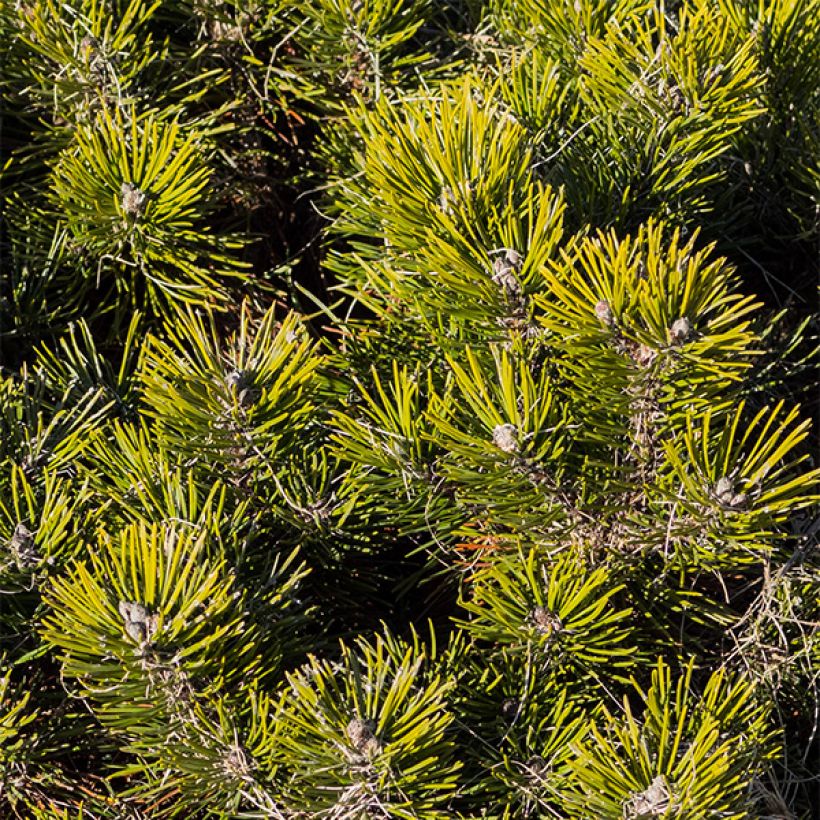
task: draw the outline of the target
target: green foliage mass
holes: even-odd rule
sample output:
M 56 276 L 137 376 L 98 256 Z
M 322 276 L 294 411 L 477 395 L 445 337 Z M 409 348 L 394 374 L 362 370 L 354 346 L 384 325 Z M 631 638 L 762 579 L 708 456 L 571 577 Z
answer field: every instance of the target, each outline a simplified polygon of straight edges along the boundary
M 817 355 L 820 234 L 820 2 L 815 0 L 69 0 L 0 0 L 0 817 L 27 820 L 478 818 L 594 820 L 812 819 L 820 802 L 820 593 Z

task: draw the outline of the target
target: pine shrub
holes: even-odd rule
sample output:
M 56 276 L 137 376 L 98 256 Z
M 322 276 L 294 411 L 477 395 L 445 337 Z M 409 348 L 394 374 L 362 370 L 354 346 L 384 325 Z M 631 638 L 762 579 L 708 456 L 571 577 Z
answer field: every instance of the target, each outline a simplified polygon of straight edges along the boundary
M 421 0 L 0 0 L 0 817 L 40 820 L 171 818 L 698 820 L 815 817 L 820 800 L 820 559 L 818 551 L 817 310 L 820 196 L 820 3 L 816 0 L 462 0 L 445 4 Z

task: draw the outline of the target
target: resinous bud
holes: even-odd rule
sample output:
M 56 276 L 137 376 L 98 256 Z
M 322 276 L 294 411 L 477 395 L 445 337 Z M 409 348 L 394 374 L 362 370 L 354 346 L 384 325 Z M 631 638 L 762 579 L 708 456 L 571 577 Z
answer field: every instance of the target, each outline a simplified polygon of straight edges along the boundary
M 686 317 L 680 317 L 674 321 L 670 328 L 669 333 L 671 344 L 680 345 L 686 342 L 690 337 L 692 330 L 691 321 Z
M 381 744 L 375 735 L 375 726 L 373 721 L 356 718 L 349 722 L 346 728 L 346 734 L 349 741 L 357 752 L 366 756 L 371 757 L 381 752 Z
M 125 632 L 134 641 L 141 644 L 148 640 L 150 636 L 155 633 L 158 627 L 158 615 L 149 615 L 145 607 L 140 603 L 121 600 L 118 605 L 118 610 L 123 619 Z
M 731 478 L 724 476 L 719 479 L 714 486 L 713 491 L 715 498 L 722 504 L 729 506 L 733 497 L 735 496 L 735 486 L 734 482 Z
M 496 426 L 493 431 L 493 443 L 502 451 L 508 453 L 514 453 L 519 451 L 518 431 L 515 425 L 507 423 Z
M 146 199 L 146 195 L 141 189 L 131 182 L 124 182 L 121 187 L 121 202 L 123 211 L 129 218 L 136 218 L 142 215 Z
M 602 324 L 606 325 L 607 327 L 611 327 L 615 321 L 614 315 L 608 301 L 602 300 L 595 305 L 594 311 L 596 316 Z
M 648 820 L 665 816 L 670 806 L 672 797 L 666 778 L 662 775 L 657 775 L 645 790 L 633 793 L 627 798 L 623 805 L 622 818 L 626 820 Z
M 16 525 L 9 544 L 10 551 L 19 569 L 26 569 L 32 567 L 38 563 L 39 557 L 37 550 L 35 548 L 35 535 L 21 522 Z
M 22 523 L 18 523 L 15 527 L 10 544 L 12 551 L 17 552 L 23 552 L 33 547 L 34 541 L 34 534 Z
M 552 636 L 562 630 L 563 626 L 559 617 L 544 606 L 539 606 L 534 608 L 530 614 L 530 619 L 536 630 L 542 635 L 548 637 Z

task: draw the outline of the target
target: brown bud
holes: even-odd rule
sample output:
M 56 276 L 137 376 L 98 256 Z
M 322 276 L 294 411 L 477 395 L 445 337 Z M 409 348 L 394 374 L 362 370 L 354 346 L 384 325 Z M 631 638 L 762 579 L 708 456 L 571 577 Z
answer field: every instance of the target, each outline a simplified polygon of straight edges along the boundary
M 143 621 L 125 621 L 124 627 L 128 636 L 137 643 L 141 644 L 146 640 L 147 632 L 146 623 Z
M 550 637 L 557 633 L 561 632 L 563 628 L 560 618 L 545 607 L 539 606 L 532 610 L 530 614 L 530 619 L 536 630 L 543 636 Z
M 520 270 L 523 264 L 523 255 L 514 249 L 506 249 L 505 258 L 508 264 L 517 270 Z
M 504 719 L 511 722 L 516 718 L 520 710 L 521 703 L 516 698 L 509 698 L 504 700 L 501 706 L 501 714 Z
M 692 330 L 692 326 L 690 320 L 686 317 L 680 317 L 674 321 L 670 328 L 669 333 L 671 344 L 680 345 L 686 342 L 690 337 Z
M 493 272 L 492 280 L 503 292 L 506 298 L 511 301 L 515 300 L 520 297 L 523 291 L 522 285 L 516 274 L 515 268 L 505 258 L 497 258 L 493 264 Z
M 502 451 L 508 453 L 514 453 L 519 451 L 519 445 L 516 426 L 508 423 L 496 426 L 493 431 L 493 443 Z
M 21 522 L 16 525 L 9 544 L 10 550 L 16 562 L 18 569 L 26 569 L 36 564 L 39 557 L 35 545 L 35 535 Z
M 719 479 L 714 486 L 713 493 L 717 501 L 726 506 L 731 506 L 731 501 L 735 496 L 735 485 L 732 479 L 724 476 Z
M 135 602 L 120 601 L 118 605 L 119 614 L 123 617 L 125 633 L 136 642 L 141 644 L 148 640 L 156 632 L 158 625 L 158 615 L 149 615 L 146 609 L 142 604 Z
M 123 211 L 127 217 L 135 219 L 143 214 L 146 198 L 146 194 L 139 188 L 131 182 L 126 182 L 121 185 L 121 202 Z
M 608 301 L 601 300 L 595 305 L 594 310 L 596 316 L 602 324 L 611 327 L 615 324 L 615 318 Z
M 15 527 L 10 544 L 11 550 L 15 552 L 23 552 L 34 546 L 34 534 L 22 523 L 18 523 Z
M 356 718 L 349 722 L 346 728 L 346 735 L 356 751 L 369 757 L 379 753 L 381 750 L 381 745 L 374 733 L 375 727 L 373 721 Z
M 226 375 L 224 380 L 227 386 L 231 388 L 240 388 L 244 386 L 244 375 L 242 371 L 234 369 Z
M 376 737 L 370 739 L 364 744 L 363 753 L 365 757 L 371 758 L 381 754 L 383 749 L 382 745 Z
M 145 622 L 148 616 L 146 608 L 142 604 L 134 602 L 120 601 L 118 605 L 118 609 L 124 620 L 135 622 Z
M 656 359 L 657 353 L 654 349 L 644 344 L 638 344 L 631 352 L 632 359 L 639 367 L 649 367 Z
M 671 794 L 668 783 L 663 775 L 658 775 L 646 789 L 640 792 L 632 793 L 624 802 L 622 808 L 622 817 L 626 820 L 649 820 L 653 818 L 665 816 L 671 804 Z

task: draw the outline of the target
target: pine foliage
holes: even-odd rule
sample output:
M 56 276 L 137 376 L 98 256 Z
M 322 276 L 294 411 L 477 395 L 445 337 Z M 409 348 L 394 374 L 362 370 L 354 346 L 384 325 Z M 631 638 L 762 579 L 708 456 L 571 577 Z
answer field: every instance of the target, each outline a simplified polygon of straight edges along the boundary
M 0 816 L 38 820 L 395 818 L 810 819 L 820 801 L 820 558 L 818 553 L 817 314 L 820 123 L 820 5 L 817 0 L 469 0 L 444 4 L 421 0 L 0 0 Z

